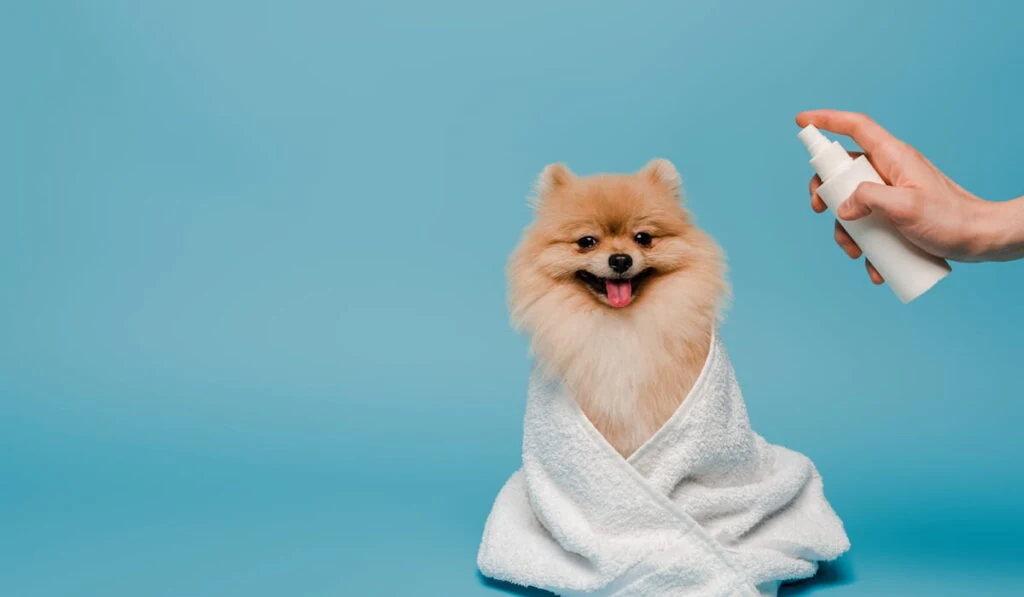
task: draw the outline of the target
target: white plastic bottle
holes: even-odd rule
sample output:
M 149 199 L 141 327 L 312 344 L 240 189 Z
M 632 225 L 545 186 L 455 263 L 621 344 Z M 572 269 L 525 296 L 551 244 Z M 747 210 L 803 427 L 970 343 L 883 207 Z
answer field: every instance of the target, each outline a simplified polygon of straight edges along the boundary
M 881 215 L 872 214 L 854 221 L 838 220 L 902 302 L 908 303 L 927 291 L 952 270 L 947 262 L 924 251 L 906 239 Z M 832 213 L 836 214 L 840 204 L 850 197 L 861 182 L 885 183 L 864 155 L 853 159 L 837 141 L 831 141 L 811 124 L 799 132 L 798 136 L 811 154 L 810 164 L 823 182 L 817 192 Z

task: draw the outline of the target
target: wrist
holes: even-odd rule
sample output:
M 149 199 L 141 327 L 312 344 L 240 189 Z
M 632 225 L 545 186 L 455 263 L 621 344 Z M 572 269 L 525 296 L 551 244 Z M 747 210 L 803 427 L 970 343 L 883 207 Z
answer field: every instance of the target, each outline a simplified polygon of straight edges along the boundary
M 976 244 L 979 248 L 978 259 L 985 261 L 1008 261 L 1024 257 L 1024 196 L 1012 200 L 997 202 L 984 201 L 983 209 L 984 213 L 975 232 Z

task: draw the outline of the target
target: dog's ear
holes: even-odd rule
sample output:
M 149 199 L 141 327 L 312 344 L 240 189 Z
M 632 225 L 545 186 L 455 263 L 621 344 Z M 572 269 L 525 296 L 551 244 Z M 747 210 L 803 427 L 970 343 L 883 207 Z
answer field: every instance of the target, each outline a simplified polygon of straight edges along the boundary
M 639 173 L 653 183 L 662 186 L 678 198 L 681 199 L 682 192 L 681 187 L 681 177 L 673 164 L 667 159 L 659 158 L 651 161 L 641 169 Z
M 564 163 L 553 163 L 544 168 L 538 178 L 535 185 L 534 194 L 530 202 L 533 207 L 538 207 L 549 194 L 575 180 L 575 176 Z

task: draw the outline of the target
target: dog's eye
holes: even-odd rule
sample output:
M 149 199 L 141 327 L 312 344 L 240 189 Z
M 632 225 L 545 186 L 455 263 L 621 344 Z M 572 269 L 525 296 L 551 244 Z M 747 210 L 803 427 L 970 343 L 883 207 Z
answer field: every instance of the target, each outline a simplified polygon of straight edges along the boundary
M 652 241 L 652 237 L 649 233 L 643 232 L 638 232 L 633 237 L 635 242 L 639 245 L 646 247 L 651 245 Z
M 579 247 L 584 249 L 593 247 L 598 244 L 598 239 L 594 237 L 590 236 L 586 236 L 577 240 L 576 243 Z

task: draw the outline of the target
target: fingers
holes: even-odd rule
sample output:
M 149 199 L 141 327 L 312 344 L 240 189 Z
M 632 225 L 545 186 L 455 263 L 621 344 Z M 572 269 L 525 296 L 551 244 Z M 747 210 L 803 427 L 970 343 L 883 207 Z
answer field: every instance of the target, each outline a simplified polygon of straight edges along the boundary
M 834 238 L 836 242 L 850 258 L 855 259 L 859 258 L 862 254 L 861 249 L 837 220 L 834 227 Z
M 810 181 L 809 186 L 809 190 L 811 198 L 811 209 L 817 213 L 822 213 L 826 211 L 827 207 L 823 200 L 817 195 L 817 189 L 821 186 L 822 182 L 819 176 L 815 175 Z
M 811 209 L 817 213 L 822 213 L 827 210 L 827 206 L 817 193 L 818 188 L 821 186 L 822 182 L 819 176 L 815 175 L 809 182 L 809 191 L 811 199 Z M 861 152 L 848 151 L 848 154 L 855 159 L 864 154 Z
M 849 198 L 840 205 L 837 211 L 837 215 L 842 219 L 847 221 L 851 221 L 859 219 L 870 214 L 873 206 L 877 205 L 878 200 L 876 194 L 869 189 L 860 189 L 867 184 L 863 182 Z
M 837 243 L 851 259 L 857 259 L 863 254 L 861 249 L 857 244 L 842 226 L 837 219 L 835 223 L 834 237 Z M 870 279 L 876 285 L 884 284 L 884 279 L 881 275 L 869 260 L 865 259 L 865 265 Z
M 802 127 L 812 124 L 818 128 L 840 134 L 850 136 L 862 148 L 869 153 L 873 152 L 886 143 L 890 143 L 896 139 L 885 129 L 864 114 L 832 110 L 812 110 L 799 113 L 796 118 L 797 124 Z
M 878 212 L 888 219 L 897 224 L 904 224 L 909 223 L 917 212 L 920 201 L 920 197 L 915 189 L 891 187 L 876 183 L 864 182 L 859 185 L 851 196 L 838 207 L 837 214 L 842 220 L 856 220 L 874 212 Z
M 874 266 L 873 266 L 869 260 L 865 260 L 866 269 L 871 280 L 875 285 L 879 285 L 884 283 L 884 279 Z
M 837 243 L 851 259 L 858 259 L 862 254 L 862 250 L 844 229 L 838 220 L 835 223 L 834 237 Z M 881 275 L 869 260 L 865 259 L 865 265 L 870 279 L 876 285 L 884 284 L 884 279 Z

